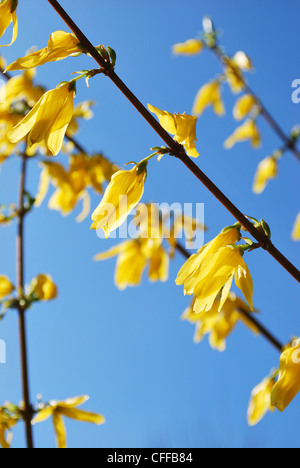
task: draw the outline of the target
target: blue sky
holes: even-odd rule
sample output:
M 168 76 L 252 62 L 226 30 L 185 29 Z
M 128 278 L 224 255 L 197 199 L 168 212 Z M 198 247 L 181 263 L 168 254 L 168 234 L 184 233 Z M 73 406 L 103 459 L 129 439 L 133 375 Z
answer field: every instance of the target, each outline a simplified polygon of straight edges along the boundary
M 168 284 L 149 284 L 145 277 L 142 287 L 119 292 L 113 284 L 115 260 L 94 264 L 92 257 L 115 243 L 111 240 L 101 240 L 89 230 L 90 219 L 78 225 L 73 214 L 67 218 L 48 210 L 45 202 L 26 222 L 26 281 L 42 271 L 51 274 L 59 287 L 59 298 L 54 302 L 37 306 L 28 313 L 28 329 L 31 395 L 42 394 L 45 400 L 87 394 L 91 397 L 85 408 L 105 415 L 107 423 L 101 428 L 67 421 L 69 447 L 296 447 L 300 446 L 299 395 L 284 414 L 269 414 L 255 429 L 247 426 L 246 415 L 250 392 L 278 363 L 278 353 L 262 338 L 256 338 L 240 324 L 229 340 L 226 352 L 222 354 L 212 350 L 206 340 L 197 346 L 193 342 L 193 326 L 179 319 L 189 301 L 174 281 L 184 259 L 177 255 L 171 266 Z M 200 87 L 220 72 L 220 66 L 208 51 L 194 58 L 174 57 L 171 52 L 172 45 L 198 35 L 204 15 L 209 14 L 223 33 L 221 40 L 229 54 L 243 49 L 253 60 L 256 72 L 249 76 L 250 83 L 287 133 L 299 120 L 300 105 L 292 104 L 292 81 L 299 78 L 299 1 L 275 2 L 270 0 L 249 2 L 206 0 L 125 1 L 119 0 L 63 0 L 62 4 L 79 24 L 93 43 L 109 45 L 117 51 L 118 58 L 116 71 L 141 101 L 174 112 L 191 112 L 194 97 Z M 256 167 L 259 161 L 282 144 L 265 123 L 259 121 L 264 143 L 256 152 L 248 143 L 238 144 L 229 152 L 223 149 L 223 143 L 237 125 L 232 116 L 235 98 L 225 86 L 226 118 L 217 118 L 210 109 L 198 120 L 198 165 L 246 214 L 265 219 L 271 225 L 274 245 L 299 266 L 300 245 L 291 241 L 291 230 L 299 208 L 299 164 L 289 153 L 281 160 L 279 177 L 259 196 L 253 194 L 251 188 Z M 77 103 L 88 98 L 97 101 L 94 120 L 83 123 L 78 138 L 89 151 L 102 151 L 119 165 L 148 156 L 150 147 L 161 144 L 160 139 L 107 78 L 100 76 L 92 80 L 88 91 L 83 82 L 78 85 Z M 283 343 L 299 333 L 299 294 L 297 282 L 264 251 L 255 251 L 246 258 L 254 280 L 254 301 L 261 314 L 261 320 Z M 205 203 L 206 242 L 234 220 L 179 161 L 166 158 L 159 165 L 154 161 L 150 163 L 144 199 L 160 202 Z M 19 11 L 20 32 L 17 42 L 11 47 L 2 51 L 9 62 L 24 54 L 31 46 L 44 47 L 52 31 L 66 28 L 46 1 L 20 0 Z M 17 316 L 12 311 L 1 324 L 0 337 L 7 342 L 7 365 L 0 365 L 0 402 L 21 400 Z M 69 78 L 72 72 L 95 66 L 92 60 L 83 57 L 46 65 L 38 70 L 37 80 L 50 88 Z M 0 231 L 1 273 L 15 278 L 15 230 L 11 227 Z M 16 201 L 19 161 L 11 160 L 1 168 L 0 203 Z M 38 447 L 55 447 L 51 422 L 34 427 L 35 442 Z M 33 194 L 38 188 L 39 170 L 33 161 L 29 170 L 28 188 Z M 21 424 L 14 432 L 14 447 L 24 446 L 24 430 Z M 100 202 L 100 196 L 92 195 L 93 209 Z M 57 160 L 66 161 L 62 154 Z

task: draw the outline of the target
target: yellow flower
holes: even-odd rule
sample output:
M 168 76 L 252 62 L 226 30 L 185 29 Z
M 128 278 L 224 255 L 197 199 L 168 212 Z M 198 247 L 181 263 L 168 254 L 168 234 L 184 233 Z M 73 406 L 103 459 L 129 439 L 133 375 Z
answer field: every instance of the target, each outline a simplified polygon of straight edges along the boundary
M 18 420 L 18 418 L 10 415 L 5 407 L 1 407 L 3 408 L 0 408 L 0 445 L 5 449 L 9 449 L 12 439 L 12 434 L 10 430 L 13 427 L 17 424 Z M 8 435 L 6 434 L 8 431 Z
M 232 60 L 241 70 L 245 71 L 249 71 L 253 70 L 253 65 L 251 59 L 242 51 L 238 51 L 234 56 Z
M 29 106 L 32 107 L 37 103 L 44 93 L 44 89 L 40 87 L 33 84 L 33 79 L 35 76 L 35 70 L 28 70 L 20 75 L 10 78 L 6 84 L 0 89 L 0 95 L 4 96 L 3 102 L 0 105 L 0 110 L 8 110 L 12 104 L 16 101 L 21 101 L 23 98 Z
M 300 391 L 300 338 L 299 340 L 295 340 L 291 347 L 289 347 L 281 354 L 279 371 L 278 380 L 272 391 L 271 398 L 271 404 L 282 413 Z
M 84 102 L 77 104 L 75 107 L 73 116 L 67 131 L 67 136 L 71 136 L 75 135 L 78 131 L 79 130 L 79 126 L 78 119 L 82 118 L 83 119 L 88 120 L 92 119 L 93 115 L 94 115 L 91 109 L 95 102 L 91 101 L 84 101 Z
M 257 126 L 255 122 L 251 119 L 246 121 L 246 122 L 236 129 L 234 133 L 225 141 L 224 145 L 226 149 L 230 149 L 238 142 L 242 142 L 248 140 L 250 140 L 253 147 L 258 148 L 261 144 L 261 139 L 259 131 Z
M 64 137 L 68 126 L 72 118 L 74 109 L 74 84 L 70 82 L 46 93 L 42 97 L 34 107 L 14 129 L 8 133 L 8 137 L 12 143 L 16 143 L 28 135 L 28 149 L 32 148 L 35 144 L 39 144 L 43 142 L 53 155 L 57 155 L 60 151 L 62 146 Z
M 126 241 L 114 247 L 106 252 L 97 255 L 93 260 L 98 261 L 105 260 L 114 256 L 118 256 L 115 274 L 115 284 L 121 291 L 130 286 L 139 286 L 142 280 L 142 276 L 148 264 L 149 266 L 149 272 L 148 274 L 150 281 L 167 281 L 169 272 L 169 257 L 163 248 L 159 239 L 145 239 L 140 238 L 132 240 Z
M 197 118 L 194 116 L 183 114 L 172 114 L 166 111 L 161 110 L 149 104 L 148 105 L 148 109 L 158 117 L 159 121 L 162 126 L 166 131 L 174 136 L 174 140 L 183 145 L 187 152 L 188 156 L 193 157 L 198 157 L 199 154 L 195 147 L 195 141 L 197 141 L 196 132 Z
M 214 110 L 217 115 L 222 116 L 225 114 L 225 110 L 221 94 L 221 86 L 220 82 L 216 80 L 209 83 L 203 86 L 199 91 L 195 99 L 193 110 L 193 113 L 198 116 L 202 114 L 207 107 L 212 106 Z
M 104 230 L 106 238 L 108 238 L 111 232 L 115 230 L 123 223 L 130 213 L 142 198 L 144 191 L 144 185 L 147 174 L 147 164 L 135 165 L 130 171 L 119 171 L 113 175 L 110 183 L 107 187 L 101 202 L 92 215 L 92 219 L 93 223 L 91 229 L 97 230 L 102 229 Z
M 34 293 L 35 293 L 39 300 L 44 301 L 49 301 L 55 299 L 57 296 L 57 288 L 52 279 L 49 275 L 40 274 L 38 277 L 33 280 L 32 281 L 32 289 Z
M 74 34 L 69 33 L 62 31 L 57 31 L 52 33 L 49 39 L 47 47 L 30 54 L 22 58 L 18 59 L 7 67 L 6 71 L 13 71 L 34 68 L 42 65 L 48 62 L 59 61 L 73 55 L 82 53 L 82 49 L 80 46 L 80 42 Z
M 292 239 L 296 241 L 300 240 L 300 211 L 298 215 L 299 216 L 297 216 L 293 230 L 292 237 Z
M 245 118 L 253 109 L 256 105 L 257 107 L 257 102 L 255 98 L 250 94 L 246 94 L 238 99 L 235 105 L 233 112 L 234 118 L 237 120 L 241 120 Z
M 15 289 L 13 285 L 6 276 L 0 276 L 0 300 L 1 300 L 12 293 L 14 290 Z
M 190 39 L 183 43 L 179 43 L 174 45 L 173 48 L 173 53 L 179 55 L 192 55 L 199 54 L 203 49 L 204 45 L 202 41 L 200 40 L 194 39 Z
M 233 279 L 234 277 L 236 285 L 243 293 L 252 311 L 253 309 L 253 283 L 251 275 L 248 268 L 243 259 L 243 254 L 240 248 L 235 248 L 230 245 L 235 244 L 240 238 L 240 230 L 236 227 L 230 227 L 221 232 L 217 237 L 200 249 L 198 253 L 191 256 L 183 266 L 179 272 L 176 281 L 177 285 L 184 284 L 184 293 L 190 295 L 194 295 L 197 299 L 196 308 L 195 312 L 205 311 L 209 311 L 212 307 L 218 295 L 221 291 L 221 298 L 219 310 L 221 310 L 229 295 Z
M 248 423 L 250 426 L 254 426 L 260 422 L 268 411 L 274 411 L 274 407 L 272 407 L 271 402 L 271 394 L 275 384 L 275 377 L 271 376 L 266 378 L 258 385 L 252 391 L 248 409 Z
M 51 417 L 53 418 L 53 423 L 56 435 L 58 448 L 67 448 L 66 431 L 63 419 L 63 416 L 74 420 L 91 423 L 98 425 L 105 423 L 105 418 L 102 416 L 97 414 L 83 411 L 76 408 L 86 402 L 90 398 L 87 396 L 68 398 L 66 401 L 60 402 L 52 401 L 39 411 L 39 412 L 32 422 L 34 424 L 44 421 Z
M 18 4 L 18 0 L 2 0 L 0 4 L 0 37 L 2 37 L 7 29 L 12 22 L 13 24 L 13 36 L 10 45 L 14 43 L 17 37 L 18 31 L 18 27 L 17 12 L 16 12 Z
M 268 157 L 263 160 L 259 163 L 255 177 L 253 188 L 254 193 L 258 194 L 263 192 L 266 187 L 268 182 L 272 179 L 276 177 L 278 173 L 278 163 L 276 158 L 272 157 Z
M 243 321 L 256 335 L 258 331 L 249 320 L 245 319 L 244 315 L 240 313 L 240 309 L 250 313 L 251 311 L 247 304 L 239 298 L 234 293 L 230 293 L 221 309 L 220 308 L 221 296 L 219 296 L 209 311 L 203 310 L 197 313 L 198 307 L 198 299 L 194 298 L 189 308 L 187 308 L 183 315 L 183 319 L 187 320 L 196 325 L 196 331 L 194 337 L 194 342 L 199 343 L 205 335 L 209 333 L 209 343 L 212 348 L 222 352 L 226 349 L 226 340 L 236 326 L 239 321 Z
M 244 83 L 245 79 L 243 75 L 243 71 L 249 71 L 253 69 L 251 61 L 247 55 L 242 51 L 238 51 L 233 58 L 226 60 L 227 64 L 225 68 L 225 76 L 230 86 L 233 93 L 238 93 L 243 90 L 245 86 Z

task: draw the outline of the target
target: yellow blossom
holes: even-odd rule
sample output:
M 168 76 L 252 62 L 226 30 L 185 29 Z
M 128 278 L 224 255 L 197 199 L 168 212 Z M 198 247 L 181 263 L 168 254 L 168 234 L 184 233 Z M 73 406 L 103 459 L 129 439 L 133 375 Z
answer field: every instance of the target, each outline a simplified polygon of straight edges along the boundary
M 48 62 L 59 61 L 76 54 L 82 53 L 82 49 L 79 44 L 81 43 L 74 34 L 69 33 L 62 31 L 57 31 L 52 33 L 49 39 L 47 47 L 32 53 L 22 58 L 18 59 L 7 67 L 6 71 L 12 71 L 28 69 L 38 67 Z
M 4 110 L 8 109 L 15 101 L 26 100 L 27 104 L 32 107 L 37 103 L 44 93 L 44 89 L 40 87 L 33 84 L 33 79 L 35 76 L 35 70 L 29 70 L 17 76 L 10 78 L 7 82 L 0 90 L 0 94 L 4 97 L 3 101 L 0 105 L 0 110 Z
M 48 275 L 40 274 L 39 276 L 32 281 L 32 291 L 35 293 L 39 300 L 44 301 L 49 301 L 55 299 L 57 296 L 57 288 L 52 279 L 50 275 Z
M 57 155 L 60 151 L 62 146 L 64 137 L 68 126 L 72 118 L 74 109 L 74 86 L 72 81 L 46 93 L 42 97 L 34 107 L 14 129 L 8 133 L 8 137 L 12 143 L 16 143 L 28 135 L 27 141 L 29 149 L 35 145 L 43 142 L 53 155 Z
M 193 110 L 193 113 L 198 116 L 202 114 L 207 107 L 212 106 L 216 114 L 222 117 L 225 113 L 224 102 L 223 104 L 221 93 L 221 85 L 219 81 L 215 80 L 203 86 L 199 91 L 195 99 Z
M 14 290 L 15 289 L 13 285 L 10 281 L 6 276 L 0 276 L 0 300 L 1 300 L 12 293 Z
M 299 241 L 300 239 L 300 211 L 296 219 L 293 230 L 292 235 L 292 239 L 296 241 Z
M 251 61 L 247 55 L 242 51 L 238 51 L 233 58 L 226 60 L 227 64 L 225 68 L 225 76 L 230 86 L 233 93 L 238 93 L 244 89 L 245 85 L 244 86 L 245 79 L 243 75 L 243 71 L 249 71 L 253 69 Z
M 91 101 L 84 101 L 84 102 L 77 104 L 75 107 L 72 119 L 69 125 L 67 132 L 67 136 L 72 136 L 76 134 L 78 132 L 79 128 L 78 119 L 83 118 L 81 119 L 89 120 L 93 117 L 93 113 L 91 109 L 95 102 Z
M 195 312 L 206 311 L 210 310 L 221 291 L 221 299 L 219 309 L 221 310 L 229 295 L 233 279 L 234 277 L 236 285 L 243 293 L 252 311 L 253 309 L 253 283 L 251 275 L 248 268 L 243 259 L 243 253 L 239 247 L 235 248 L 231 246 L 237 242 L 240 238 L 240 232 L 238 228 L 234 226 L 223 230 L 217 237 L 200 249 L 198 253 L 191 256 L 183 266 L 179 272 L 176 281 L 177 286 L 183 284 L 185 294 L 194 295 L 197 299 L 196 308 Z
M 253 109 L 256 105 L 257 107 L 257 102 L 255 98 L 250 94 L 246 94 L 238 99 L 235 105 L 233 112 L 234 118 L 237 120 L 241 120 L 245 118 Z
M 158 117 L 159 121 L 162 126 L 166 131 L 174 136 L 174 140 L 183 145 L 187 152 L 188 156 L 193 157 L 198 157 L 199 154 L 195 146 L 195 141 L 197 141 L 196 132 L 197 118 L 194 116 L 183 114 L 172 114 L 166 111 L 161 110 L 149 104 L 148 105 L 148 109 Z
M 288 347 L 281 355 L 280 362 L 278 379 L 272 391 L 271 398 L 271 405 L 275 407 L 282 413 L 300 391 L 300 339 L 293 341 L 292 346 Z
M 115 274 L 115 284 L 121 291 L 130 286 L 139 286 L 142 280 L 142 276 L 147 266 L 149 266 L 149 271 L 148 275 L 150 280 L 154 282 L 159 281 L 165 282 L 168 278 L 169 270 L 169 258 L 161 244 L 161 240 L 157 239 L 145 239 L 139 238 L 124 242 L 103 253 L 97 255 L 93 260 L 98 261 L 105 260 L 114 256 L 118 256 Z
M 7 29 L 12 22 L 13 24 L 13 36 L 10 45 L 14 43 L 17 37 L 18 31 L 17 8 L 18 4 L 18 0 L 2 0 L 0 4 L 0 37 L 2 37 Z
M 272 157 L 267 157 L 259 163 L 255 177 L 253 188 L 253 191 L 258 194 L 263 192 L 266 187 L 268 182 L 272 179 L 276 177 L 278 173 L 278 163 L 276 158 Z
M 242 142 L 248 140 L 250 140 L 253 147 L 258 148 L 261 144 L 261 139 L 259 131 L 255 121 L 251 119 L 249 119 L 239 127 L 235 131 L 225 142 L 224 145 L 226 149 L 230 149 L 238 142 Z
M 274 411 L 274 407 L 272 407 L 271 402 L 271 394 L 275 384 L 275 380 L 274 376 L 266 378 L 258 385 L 252 391 L 248 409 L 248 423 L 250 426 L 254 426 L 260 422 L 268 411 Z
M 17 424 L 18 420 L 18 418 L 10 415 L 5 407 L 1 407 L 3 408 L 0 408 L 0 443 L 1 447 L 5 449 L 9 449 L 11 444 L 12 438 L 12 434 L 10 430 L 13 427 Z
M 179 55 L 192 55 L 199 54 L 203 49 L 204 45 L 202 41 L 200 40 L 194 39 L 190 39 L 183 43 L 174 44 L 173 49 L 173 53 Z
M 101 415 L 76 409 L 90 398 L 87 396 L 70 398 L 62 402 L 52 401 L 38 412 L 37 416 L 33 419 L 32 423 L 34 424 L 42 422 L 52 417 L 55 431 L 58 448 L 67 448 L 66 431 L 63 419 L 63 416 L 78 421 L 92 423 L 98 425 L 105 423 L 105 418 Z
M 144 191 L 144 185 L 147 174 L 147 164 L 142 163 L 134 166 L 131 170 L 127 171 L 121 170 L 113 175 L 110 183 L 107 187 L 101 202 L 92 215 L 92 219 L 93 223 L 91 229 L 97 230 L 102 229 L 104 230 L 106 238 L 108 238 L 111 232 L 117 229 L 125 220 L 142 198 Z

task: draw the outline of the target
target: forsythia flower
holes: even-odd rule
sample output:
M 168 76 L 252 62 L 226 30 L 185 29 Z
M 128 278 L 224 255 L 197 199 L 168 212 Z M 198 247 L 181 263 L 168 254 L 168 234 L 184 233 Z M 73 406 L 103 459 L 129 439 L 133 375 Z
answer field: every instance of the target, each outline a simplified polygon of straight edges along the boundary
M 296 219 L 296 221 L 294 226 L 292 235 L 292 239 L 296 241 L 300 240 L 300 211 Z
M 230 149 L 238 142 L 242 142 L 248 140 L 250 140 L 253 147 L 258 148 L 261 143 L 261 139 L 259 131 L 257 126 L 255 122 L 251 119 L 246 121 L 246 122 L 236 129 L 234 133 L 225 141 L 224 145 L 226 149 Z
M 205 335 L 209 333 L 209 343 L 212 348 L 222 352 L 226 349 L 226 340 L 236 326 L 239 321 L 243 321 L 255 334 L 259 333 L 252 323 L 239 311 L 241 309 L 249 313 L 251 312 L 247 304 L 236 296 L 234 293 L 230 293 L 220 311 L 220 306 L 221 296 L 217 299 L 212 307 L 210 311 L 202 311 L 196 314 L 195 309 L 197 310 L 197 299 L 194 298 L 190 307 L 186 309 L 183 315 L 183 319 L 187 320 L 192 323 L 196 324 L 196 331 L 194 337 L 194 342 L 199 343 Z
M 8 137 L 12 143 L 16 143 L 28 135 L 28 148 L 31 149 L 35 144 L 39 144 L 43 142 L 53 155 L 57 155 L 60 152 L 65 134 L 73 115 L 74 107 L 73 103 L 75 86 L 73 82 L 69 82 L 59 87 L 44 94 L 38 102 L 33 108 L 15 128 L 9 132 Z
M 253 191 L 258 194 L 263 192 L 267 185 L 268 181 L 276 177 L 278 173 L 278 166 L 277 159 L 273 157 L 268 157 L 263 160 L 259 163 L 255 177 L 253 188 Z
M 246 94 L 237 100 L 233 112 L 234 118 L 237 120 L 241 120 L 245 118 L 252 110 L 256 105 L 257 107 L 257 100 L 250 94 Z
M 225 68 L 225 75 L 228 82 L 231 88 L 233 93 L 238 93 L 244 89 L 244 80 L 243 71 L 249 71 L 253 69 L 251 61 L 243 51 L 238 51 L 233 58 L 227 60 L 227 65 Z
M 92 119 L 93 115 L 94 115 L 91 109 L 95 102 L 91 101 L 84 101 L 84 102 L 77 104 L 75 107 L 72 119 L 69 125 L 67 132 L 67 136 L 71 136 L 75 135 L 78 131 L 79 129 L 79 125 L 77 121 L 77 120 L 81 118 L 87 120 L 88 120 Z
M 12 71 L 28 69 L 37 67 L 49 62 L 62 60 L 73 55 L 82 53 L 82 48 L 80 48 L 80 42 L 74 34 L 69 33 L 62 31 L 57 31 L 52 33 L 49 39 L 47 47 L 32 53 L 22 58 L 18 59 L 7 67 L 6 71 Z
M 10 448 L 10 446 L 12 439 L 12 434 L 9 430 L 17 424 L 18 420 L 17 418 L 10 415 L 7 411 L 5 407 L 1 407 L 3 408 L 0 408 L 0 444 L 2 448 L 6 449 Z M 7 430 L 8 432 L 8 436 L 6 436 Z
M 129 286 L 136 286 L 140 285 L 143 273 L 149 263 L 149 272 L 148 274 L 150 281 L 167 281 L 169 272 L 169 257 L 162 246 L 160 239 L 145 239 L 139 238 L 132 240 L 126 241 L 108 251 L 95 256 L 94 260 L 99 261 L 107 259 L 117 255 L 118 257 L 115 275 L 115 283 L 118 288 L 122 290 Z
M 279 371 L 278 380 L 272 391 L 271 398 L 271 405 L 275 407 L 282 413 L 300 391 L 300 339 L 294 341 L 291 347 L 289 347 L 281 354 Z
M 243 259 L 243 254 L 240 248 L 235 248 L 230 245 L 235 244 L 240 238 L 240 231 L 237 227 L 233 226 L 222 231 L 217 237 L 200 249 L 198 253 L 191 256 L 183 266 L 179 272 L 176 281 L 177 285 L 184 285 L 184 293 L 190 295 L 194 295 L 197 299 L 194 310 L 197 314 L 202 311 L 209 311 L 212 307 L 221 290 L 221 299 L 219 309 L 220 311 L 229 295 L 233 278 L 235 277 L 236 286 L 242 291 L 252 311 L 253 309 L 253 281 L 249 270 Z
M 89 398 L 88 396 L 78 397 L 70 398 L 65 401 L 61 402 L 52 401 L 39 411 L 39 412 L 32 422 L 34 424 L 45 421 L 52 416 L 54 428 L 55 430 L 58 448 L 67 448 L 66 431 L 63 420 L 63 416 L 79 421 L 91 423 L 98 425 L 105 423 L 105 418 L 102 416 L 97 414 L 84 411 L 77 409 L 77 406 L 79 406 L 86 402 Z
M 147 164 L 142 163 L 135 165 L 131 170 L 127 171 L 121 170 L 113 175 L 110 183 L 107 187 L 101 202 L 94 212 L 92 216 L 93 223 L 91 227 L 93 230 L 103 229 L 105 233 L 106 238 L 108 238 L 111 232 L 117 229 L 125 220 L 142 198 L 144 191 L 144 185 L 147 174 Z
M 2 37 L 9 25 L 13 22 L 13 36 L 10 45 L 14 43 L 17 37 L 18 31 L 18 23 L 16 10 L 18 5 L 18 0 L 2 0 L 0 4 L 0 37 Z
M 35 70 L 28 70 L 20 75 L 10 78 L 6 84 L 0 89 L 0 95 L 3 95 L 4 98 L 2 103 L 0 103 L 0 110 L 9 110 L 10 106 L 16 101 L 21 101 L 19 100 L 25 99 L 28 105 L 32 107 L 37 103 L 44 93 L 44 89 L 40 87 L 33 84 L 33 79 L 35 76 Z
M 174 45 L 173 48 L 173 53 L 179 55 L 192 55 L 199 54 L 203 49 L 204 45 L 202 41 L 200 40 L 194 39 L 190 39 L 183 43 L 179 43 Z
M 212 106 L 214 110 L 217 115 L 221 116 L 225 114 L 225 110 L 221 94 L 221 85 L 219 81 L 215 80 L 203 86 L 199 91 L 195 99 L 193 110 L 193 113 L 198 116 L 202 114 L 207 107 Z
M 0 276 L 0 300 L 11 294 L 14 290 L 15 289 L 13 285 L 9 280 L 8 278 L 4 276 Z
M 57 288 L 52 279 L 49 275 L 40 274 L 38 277 L 33 280 L 32 281 L 32 291 L 35 293 L 39 300 L 44 301 L 49 301 L 55 299 L 57 296 Z
M 199 154 L 195 147 L 195 141 L 197 141 L 196 133 L 197 117 L 184 114 L 172 114 L 166 111 L 161 110 L 149 104 L 148 105 L 148 109 L 158 117 L 159 121 L 162 126 L 166 131 L 174 136 L 174 140 L 183 145 L 187 152 L 188 156 L 194 157 L 198 157 Z
M 268 411 L 274 411 L 274 407 L 272 407 L 271 402 L 271 394 L 275 384 L 276 380 L 273 374 L 272 376 L 266 378 L 258 385 L 252 391 L 248 409 L 248 424 L 251 426 L 258 424 L 263 418 Z

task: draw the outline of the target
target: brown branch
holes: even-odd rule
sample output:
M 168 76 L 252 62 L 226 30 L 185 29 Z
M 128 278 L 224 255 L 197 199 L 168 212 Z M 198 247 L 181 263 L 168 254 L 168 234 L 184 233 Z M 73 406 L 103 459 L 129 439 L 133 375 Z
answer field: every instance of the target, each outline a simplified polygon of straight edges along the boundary
M 236 207 L 197 166 L 193 162 L 186 154 L 184 148 L 176 142 L 173 139 L 117 75 L 110 64 L 103 59 L 97 50 L 56 0 L 47 0 L 76 36 L 87 53 L 89 53 L 103 70 L 104 74 L 108 76 L 124 95 L 145 119 L 168 146 L 174 155 L 186 165 L 193 173 L 227 209 L 258 242 L 266 250 L 300 283 L 300 271 L 279 252 L 274 246 L 266 234 L 256 229 L 253 225 Z
M 25 153 L 22 157 L 22 165 L 20 178 L 19 197 L 19 205 L 17 223 L 17 243 L 16 247 L 17 259 L 17 287 L 19 303 L 18 307 L 19 317 L 19 326 L 20 344 L 21 362 L 22 382 L 24 406 L 23 416 L 25 424 L 27 445 L 28 448 L 33 448 L 32 420 L 33 412 L 33 408 L 30 402 L 28 367 L 27 342 L 26 333 L 26 322 L 25 318 L 26 310 L 22 305 L 22 299 L 24 292 L 24 221 L 26 213 L 24 206 L 25 183 L 26 179 L 27 159 Z

